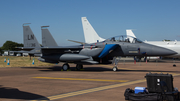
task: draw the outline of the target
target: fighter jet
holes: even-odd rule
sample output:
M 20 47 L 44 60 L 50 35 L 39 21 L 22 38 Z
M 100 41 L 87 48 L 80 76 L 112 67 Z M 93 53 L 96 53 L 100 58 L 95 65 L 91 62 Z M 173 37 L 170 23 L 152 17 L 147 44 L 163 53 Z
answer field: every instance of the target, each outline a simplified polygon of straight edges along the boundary
M 67 63 L 75 63 L 76 65 L 77 70 L 82 69 L 83 67 L 83 65 L 94 64 L 105 64 L 113 62 L 108 60 L 112 60 L 113 57 L 126 56 L 163 56 L 176 54 L 177 53 L 173 51 L 168 49 L 152 45 L 144 43 L 136 38 L 134 38 L 132 43 L 127 39 L 130 37 L 124 36 L 116 36 L 118 37 L 113 37 L 105 40 L 101 42 L 96 41 L 98 42 L 93 43 L 73 46 L 53 46 L 41 47 L 42 55 L 43 56 L 39 59 L 42 61 L 46 62 L 55 63 L 64 62 L 63 66 L 62 67 L 64 71 L 65 71 L 70 68 L 69 64 Z M 115 64 L 114 68 L 113 66 L 113 71 L 116 71 L 117 69 L 117 65 Z

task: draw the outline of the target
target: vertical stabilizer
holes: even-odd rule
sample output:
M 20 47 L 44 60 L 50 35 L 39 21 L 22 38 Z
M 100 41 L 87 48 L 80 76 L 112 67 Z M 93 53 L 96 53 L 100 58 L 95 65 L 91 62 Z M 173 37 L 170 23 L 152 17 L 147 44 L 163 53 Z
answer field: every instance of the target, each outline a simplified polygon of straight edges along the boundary
M 131 36 L 135 38 L 136 38 L 136 37 L 132 31 L 133 30 L 126 30 L 126 34 L 129 36 Z
M 82 17 L 81 20 L 82 20 L 83 32 L 84 30 L 85 43 L 94 43 L 103 41 L 106 40 L 100 37 L 99 36 L 89 22 L 86 17 Z
M 29 23 L 25 23 L 27 24 L 23 24 L 23 35 L 24 43 L 24 47 L 40 47 L 40 45 L 37 40 L 30 27 L 29 28 Z
M 133 30 L 126 30 L 126 34 L 129 39 L 130 42 L 132 43 L 134 39 L 135 37 L 136 39 L 136 37 L 132 31 Z M 130 38 L 130 36 L 131 36 L 131 37 Z M 134 37 L 134 38 L 133 39 L 133 37 Z
M 51 34 L 47 28 L 48 27 L 50 26 L 41 26 L 42 36 L 42 46 L 58 46 L 56 42 Z

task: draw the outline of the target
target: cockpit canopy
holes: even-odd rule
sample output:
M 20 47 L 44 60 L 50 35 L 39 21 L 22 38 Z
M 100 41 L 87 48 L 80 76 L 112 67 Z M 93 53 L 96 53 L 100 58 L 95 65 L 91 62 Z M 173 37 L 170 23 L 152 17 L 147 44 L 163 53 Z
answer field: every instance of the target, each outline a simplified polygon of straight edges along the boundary
M 121 36 L 117 36 L 106 39 L 105 41 L 109 41 L 120 42 L 135 43 L 144 43 L 142 41 L 134 37 L 125 35 L 119 35 Z

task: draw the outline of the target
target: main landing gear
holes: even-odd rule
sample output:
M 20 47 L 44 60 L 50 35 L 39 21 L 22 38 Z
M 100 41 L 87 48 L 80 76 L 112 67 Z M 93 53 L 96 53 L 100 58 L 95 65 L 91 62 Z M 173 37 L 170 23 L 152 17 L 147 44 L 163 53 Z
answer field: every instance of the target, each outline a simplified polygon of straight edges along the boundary
M 63 71 L 68 71 L 66 70 L 70 69 L 70 67 L 68 63 L 65 63 L 65 65 L 64 63 L 62 67 Z M 81 64 L 77 64 L 76 67 L 77 70 L 79 70 L 83 69 L 83 65 Z
M 79 64 L 77 64 L 76 67 L 77 70 L 79 70 L 83 69 L 83 65 Z
M 67 71 L 70 67 L 68 63 L 64 63 L 66 64 L 63 64 L 62 69 L 63 67 L 63 71 Z

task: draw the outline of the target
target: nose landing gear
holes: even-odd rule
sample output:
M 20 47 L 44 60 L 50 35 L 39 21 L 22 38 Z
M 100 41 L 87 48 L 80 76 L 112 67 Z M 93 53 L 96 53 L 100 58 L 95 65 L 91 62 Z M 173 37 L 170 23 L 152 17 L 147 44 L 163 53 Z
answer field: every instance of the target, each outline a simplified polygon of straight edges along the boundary
M 118 70 L 117 65 L 121 57 L 114 57 L 113 60 L 112 64 L 116 63 L 115 64 L 114 68 L 113 66 L 113 71 L 117 71 Z

